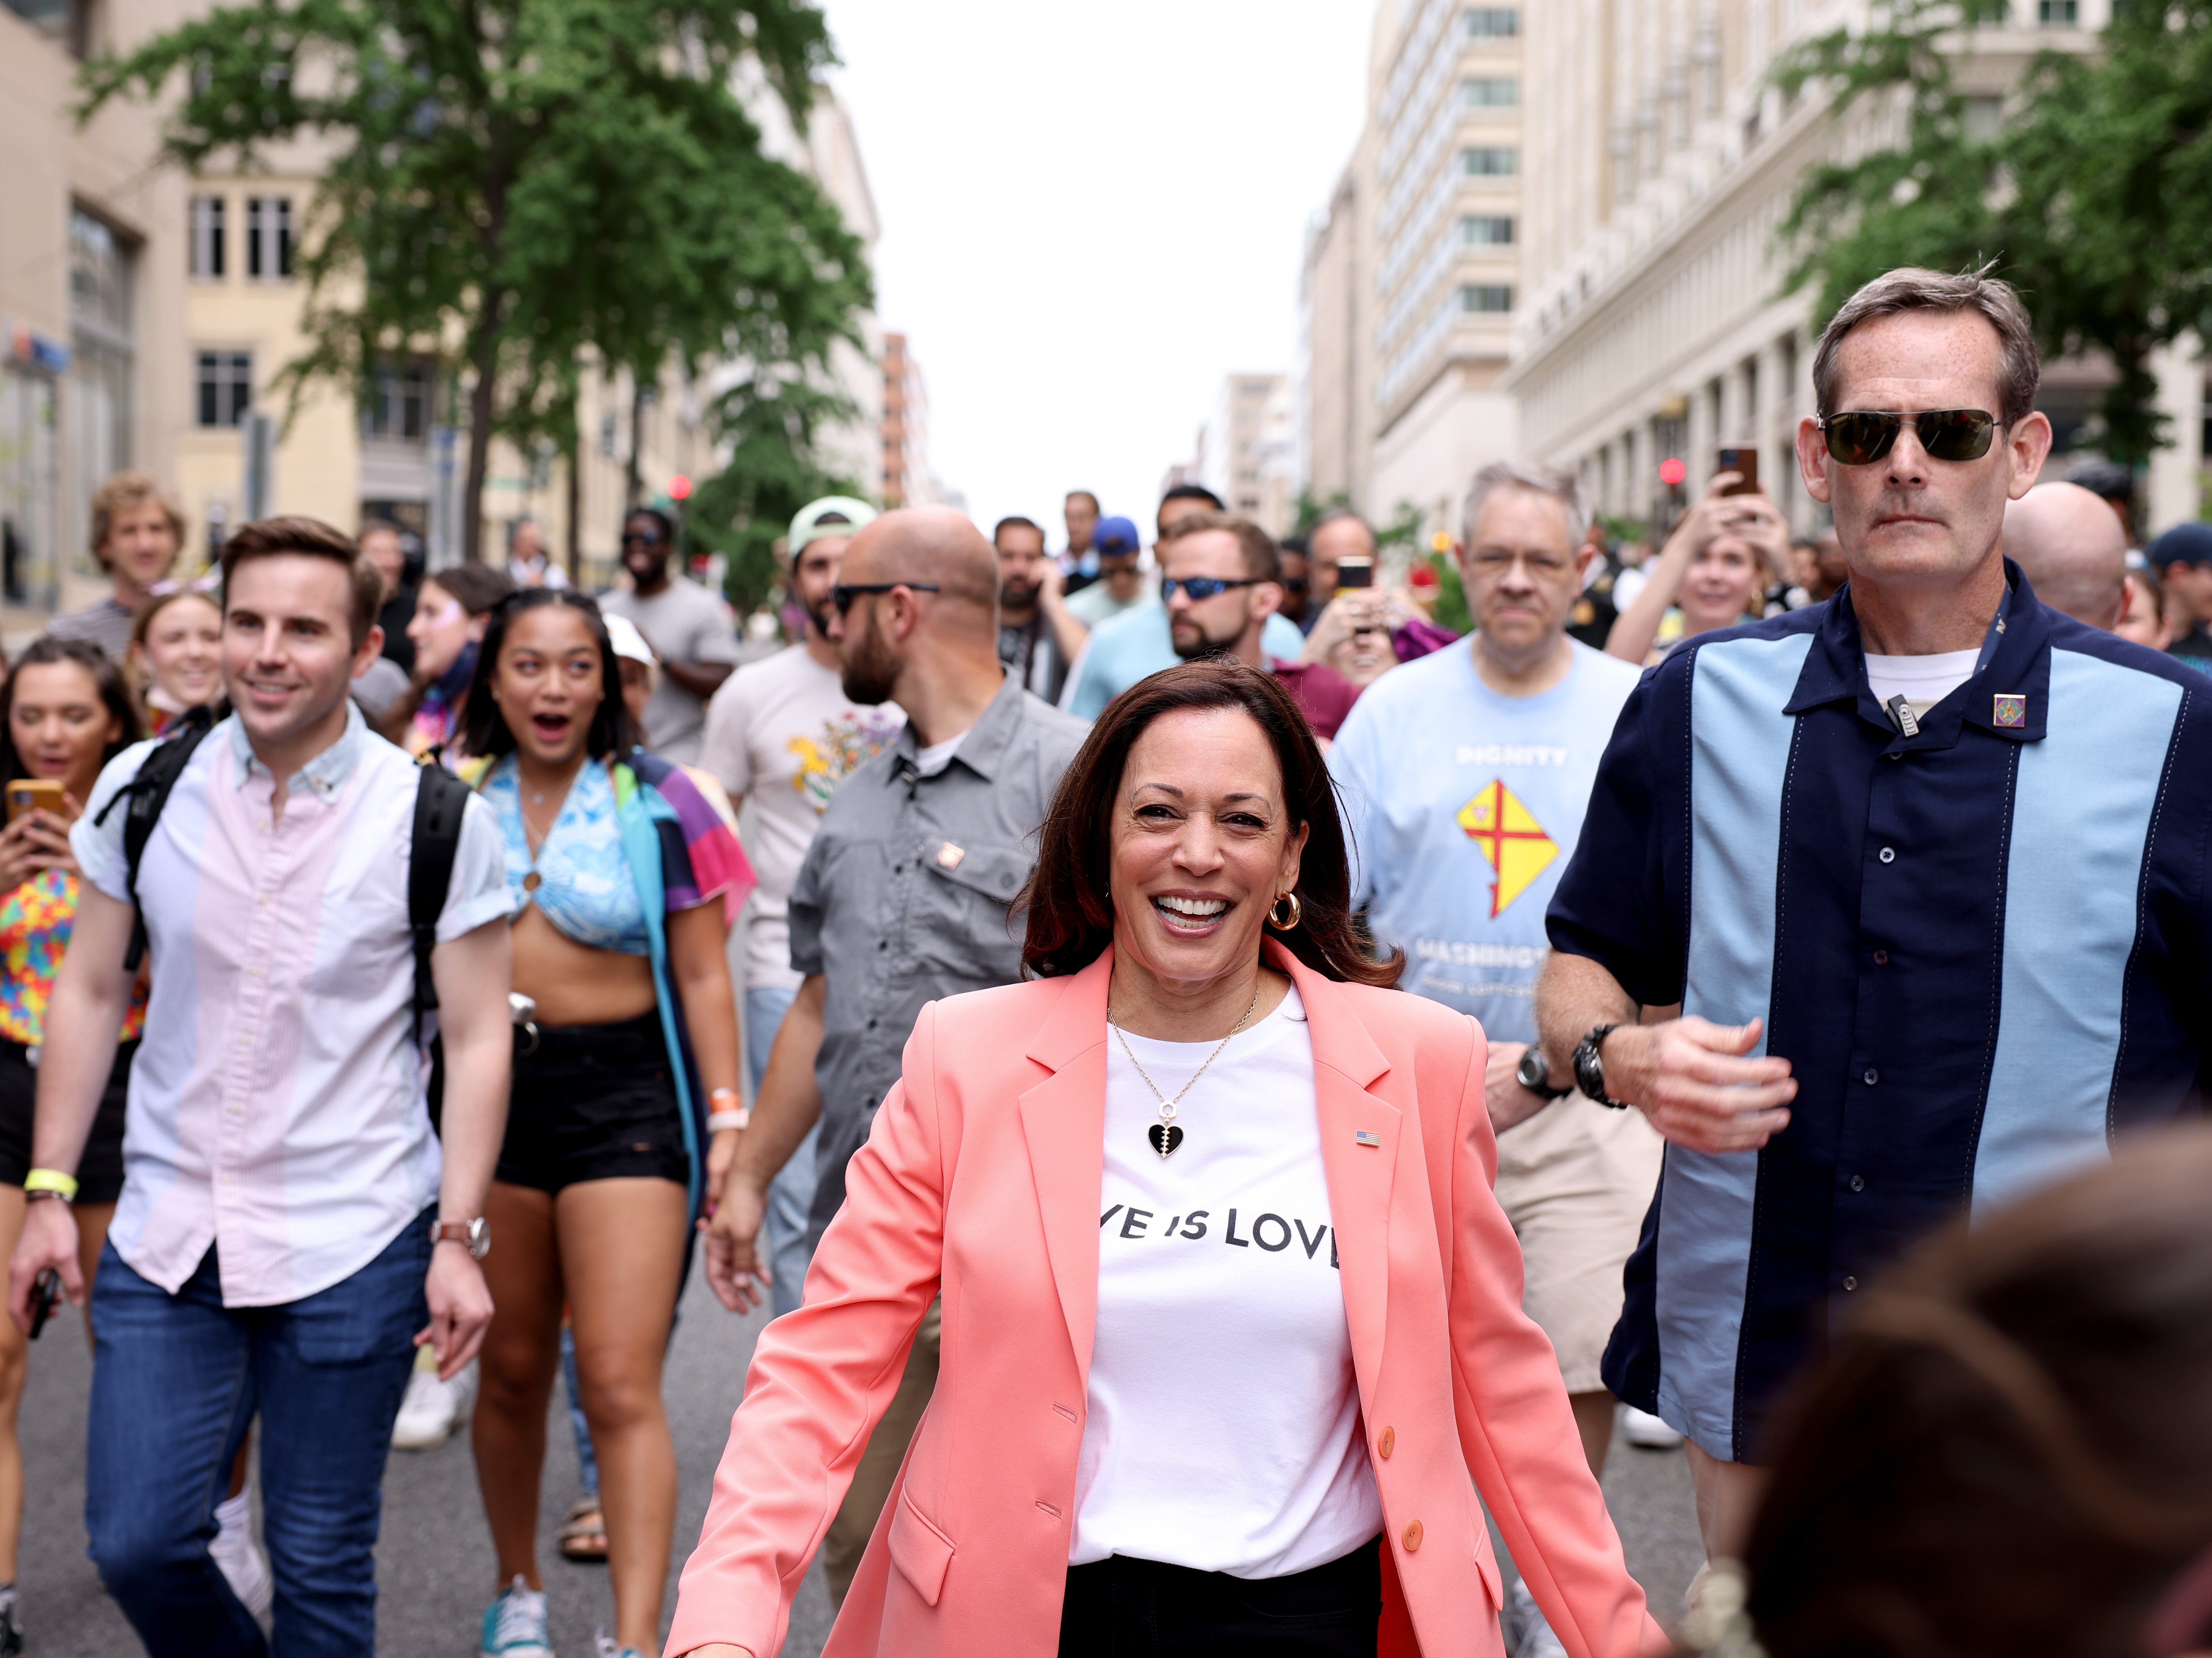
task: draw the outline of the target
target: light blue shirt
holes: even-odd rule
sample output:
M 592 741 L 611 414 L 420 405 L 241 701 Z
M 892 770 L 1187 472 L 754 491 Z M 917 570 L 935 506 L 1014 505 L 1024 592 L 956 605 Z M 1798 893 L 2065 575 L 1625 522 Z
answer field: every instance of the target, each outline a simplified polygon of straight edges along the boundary
M 1061 695 L 1060 707 L 1083 720 L 1094 720 L 1115 697 L 1139 681 L 1180 661 L 1173 649 L 1168 611 L 1158 602 L 1135 607 L 1108 619 L 1095 628 Z M 1270 614 L 1264 623 L 1261 648 L 1268 657 L 1298 660 L 1305 641 L 1295 625 L 1279 615 Z
M 1548 950 L 1546 912 L 1577 841 L 1601 757 L 1641 670 L 1576 643 L 1567 678 L 1536 696 L 1504 696 L 1483 684 L 1464 641 L 1390 671 L 1366 690 L 1340 731 L 1329 759 L 1356 851 L 1355 902 L 1365 902 L 1376 939 L 1407 950 L 1405 987 L 1477 1017 L 1492 1042 L 1533 1042 L 1534 985 Z

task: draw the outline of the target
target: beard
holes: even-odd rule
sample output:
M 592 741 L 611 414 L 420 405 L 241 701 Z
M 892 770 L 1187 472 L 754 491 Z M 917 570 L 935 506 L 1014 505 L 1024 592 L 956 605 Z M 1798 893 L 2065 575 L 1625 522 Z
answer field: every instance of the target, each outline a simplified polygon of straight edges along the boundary
M 801 607 L 816 636 L 825 640 L 830 637 L 830 600 L 826 594 L 822 598 L 811 604 L 802 604 Z
M 903 663 L 884 645 L 877 631 L 872 609 L 866 628 L 855 637 L 848 637 L 841 661 L 841 687 L 847 698 L 855 703 L 871 707 L 888 701 Z
M 1025 586 L 1017 583 L 1003 583 L 1000 592 L 1000 602 L 1003 608 L 1018 610 L 1030 608 L 1036 602 L 1038 592 L 1038 584 L 1032 583 Z
M 1227 654 L 1235 645 L 1237 635 L 1218 640 L 1208 635 L 1202 624 L 1194 620 L 1188 624 L 1188 631 L 1170 623 L 1171 647 L 1178 659 L 1187 661 L 1212 659 Z

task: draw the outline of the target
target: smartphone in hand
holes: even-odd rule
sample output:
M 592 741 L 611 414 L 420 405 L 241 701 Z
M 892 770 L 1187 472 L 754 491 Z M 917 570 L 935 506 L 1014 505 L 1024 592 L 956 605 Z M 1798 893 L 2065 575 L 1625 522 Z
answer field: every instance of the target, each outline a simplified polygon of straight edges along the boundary
M 1740 475 L 1739 481 L 1725 489 L 1722 493 L 1729 495 L 1760 493 L 1759 479 L 1759 451 L 1751 446 L 1723 446 L 1717 452 L 1716 472 L 1734 472 Z
M 30 1305 L 29 1339 L 35 1340 L 40 1338 L 46 1323 L 58 1307 L 63 1294 L 63 1285 L 58 1269 L 50 1266 L 40 1272 L 34 1283 Z

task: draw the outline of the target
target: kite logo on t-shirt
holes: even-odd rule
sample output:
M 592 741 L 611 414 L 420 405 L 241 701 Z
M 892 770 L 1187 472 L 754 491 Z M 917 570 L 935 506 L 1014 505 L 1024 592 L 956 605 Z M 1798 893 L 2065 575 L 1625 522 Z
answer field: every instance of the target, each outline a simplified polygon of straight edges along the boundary
M 1497 778 L 1477 793 L 1456 814 L 1455 823 L 1481 849 L 1494 871 L 1490 914 L 1494 920 L 1559 856 L 1559 848 L 1522 802 Z

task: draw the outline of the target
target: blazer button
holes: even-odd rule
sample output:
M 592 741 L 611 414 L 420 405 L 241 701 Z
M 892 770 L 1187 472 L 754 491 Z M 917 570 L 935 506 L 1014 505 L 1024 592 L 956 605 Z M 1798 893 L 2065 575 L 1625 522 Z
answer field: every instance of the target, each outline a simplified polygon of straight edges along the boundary
M 1379 1456 L 1385 1460 L 1390 1457 L 1395 1448 L 1395 1429 L 1386 1425 L 1378 1440 L 1376 1448 Z
M 1404 1551 L 1409 1554 L 1418 1550 L 1423 1540 L 1424 1531 L 1421 1522 L 1416 1520 L 1407 1525 L 1403 1532 L 1401 1540 Z

